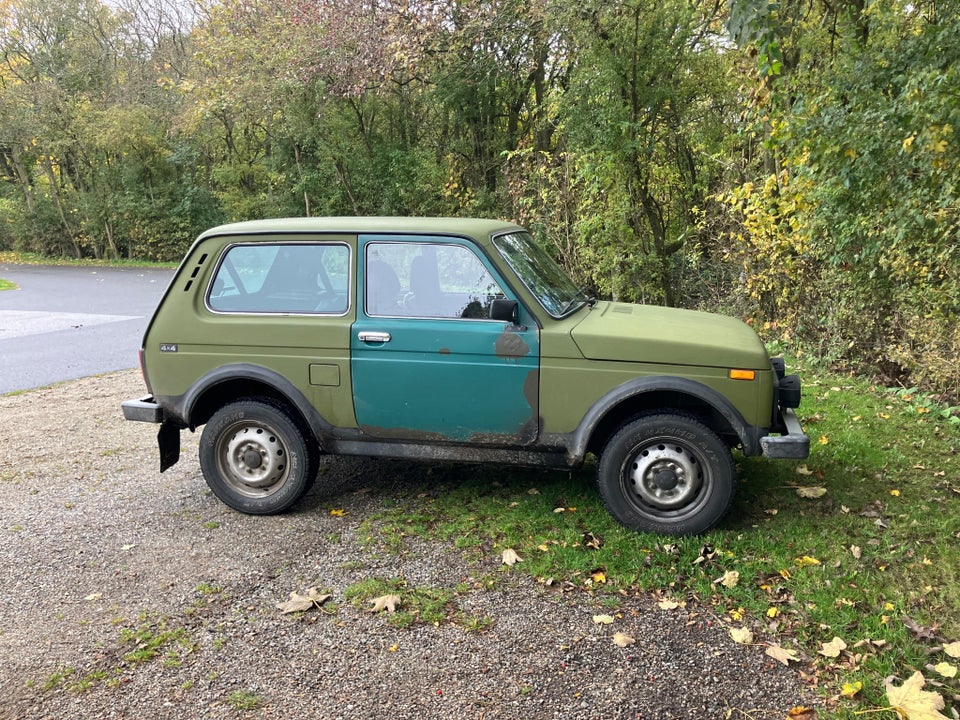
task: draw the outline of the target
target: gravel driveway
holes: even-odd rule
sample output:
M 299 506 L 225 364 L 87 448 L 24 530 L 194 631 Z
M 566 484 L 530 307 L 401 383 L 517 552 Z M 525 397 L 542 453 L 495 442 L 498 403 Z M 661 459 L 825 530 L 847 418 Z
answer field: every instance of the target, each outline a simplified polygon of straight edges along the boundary
M 0 491 L 0 563 L 4 578 L 0 604 L 0 718 L 384 718 L 505 718 L 782 719 L 793 705 L 810 704 L 798 676 L 764 656 L 761 647 L 736 646 L 706 608 L 663 611 L 647 596 L 623 600 L 615 627 L 596 624 L 592 616 L 607 611 L 586 594 L 557 592 L 495 562 L 470 562 L 450 546 L 411 544 L 407 553 L 390 554 L 365 545 L 358 527 L 392 494 L 415 490 L 421 469 L 412 463 L 329 459 L 320 482 L 295 511 L 278 517 L 248 517 L 230 511 L 209 494 L 197 467 L 195 437 L 184 434 L 185 455 L 180 464 L 161 476 L 151 427 L 123 421 L 118 403 L 143 392 L 138 371 L 127 371 L 0 398 Z M 343 596 L 347 586 L 372 576 L 402 577 L 417 585 L 455 590 L 460 611 L 489 621 L 489 628 L 471 633 L 453 622 L 396 629 L 385 617 L 354 608 Z M 312 586 L 328 589 L 330 610 L 282 616 L 275 604 Z M 612 643 L 614 628 L 638 639 L 636 644 L 623 649 Z M 349 508 L 348 516 L 331 516 L 331 506 Z

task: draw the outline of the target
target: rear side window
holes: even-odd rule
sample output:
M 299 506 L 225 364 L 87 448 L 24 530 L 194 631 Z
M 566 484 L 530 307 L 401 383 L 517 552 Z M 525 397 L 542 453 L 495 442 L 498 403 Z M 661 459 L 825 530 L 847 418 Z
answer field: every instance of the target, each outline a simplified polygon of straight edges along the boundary
M 216 312 L 344 315 L 349 309 L 350 249 L 343 243 L 257 243 L 231 246 L 221 260 L 208 291 L 207 306 Z

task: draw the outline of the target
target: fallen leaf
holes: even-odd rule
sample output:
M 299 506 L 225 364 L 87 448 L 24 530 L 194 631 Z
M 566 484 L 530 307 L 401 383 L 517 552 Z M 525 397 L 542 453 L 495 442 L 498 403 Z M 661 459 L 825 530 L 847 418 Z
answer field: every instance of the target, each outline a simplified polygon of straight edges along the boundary
M 917 639 L 925 641 L 937 642 L 938 638 L 937 632 L 940 628 L 939 624 L 935 624 L 929 627 L 919 625 L 916 621 L 909 617 L 905 616 L 903 620 L 904 625 L 912 632 Z
M 845 698 L 852 699 L 862 690 L 862 682 L 858 681 L 850 683 L 845 683 L 842 688 L 840 695 Z
M 128 551 L 136 547 L 136 543 L 130 543 L 128 544 L 124 544 L 121 548 L 122 551 Z
M 849 547 L 851 553 L 855 559 L 860 560 L 862 555 L 862 551 L 860 547 L 861 546 L 853 545 Z
M 765 654 L 786 666 L 791 662 L 799 662 L 800 660 L 795 650 L 784 648 L 778 645 L 770 645 L 765 650 Z
M 603 538 L 597 536 L 592 532 L 587 532 L 583 533 L 582 541 L 584 546 L 591 549 L 598 550 L 603 546 L 604 542 Z
M 395 613 L 397 607 L 401 605 L 402 600 L 400 596 L 393 594 L 388 594 L 369 600 L 372 605 L 369 611 L 373 613 L 377 613 L 385 610 L 391 613 Z
M 602 584 L 607 582 L 607 578 L 603 570 L 598 569 L 591 572 L 591 579 L 596 583 Z
M 735 588 L 739 581 L 739 571 L 726 571 L 724 575 L 714 580 L 713 585 L 718 583 L 728 588 Z
M 519 562 L 522 562 L 522 560 L 518 555 L 512 548 L 508 548 L 502 551 L 502 563 L 509 566 L 512 566 Z
M 921 689 L 926 682 L 921 672 L 917 671 L 899 687 L 894 686 L 891 679 L 885 684 L 887 700 L 902 720 L 950 720 L 938 711 L 945 707 L 944 699 L 936 692 L 925 691 Z
M 828 436 L 824 435 L 823 435 L 819 438 L 818 443 L 821 445 L 826 445 L 830 443 Z
M 322 594 L 315 588 L 309 588 L 305 594 L 300 594 L 296 592 L 290 592 L 289 599 L 276 605 L 277 609 L 281 610 L 282 615 L 297 612 L 303 612 L 311 609 L 321 607 L 332 596 L 329 594 Z
M 787 720 L 816 720 L 816 711 L 812 708 L 804 706 L 797 706 L 788 711 Z
M 610 615 L 606 614 L 599 614 L 593 616 L 593 622 L 597 624 L 610 624 L 614 622 L 614 617 Z
M 821 648 L 818 652 L 825 657 L 834 658 L 839 657 L 840 653 L 847 647 L 846 643 L 840 638 L 835 636 L 831 642 L 827 643 L 821 643 Z
M 621 632 L 616 632 L 613 637 L 613 642 L 618 646 L 622 648 L 626 647 L 635 643 L 635 639 L 631 636 Z
M 804 476 L 809 476 L 814 474 L 814 472 L 808 468 L 806 464 L 802 464 L 796 468 L 796 474 Z
M 953 678 L 957 676 L 958 672 L 958 667 L 946 662 L 940 662 L 932 668 L 941 676 L 947 678 Z
M 94 601 L 102 598 L 103 594 L 100 592 L 94 592 L 84 597 L 84 601 Z
M 753 642 L 754 638 L 752 631 L 748 628 L 730 628 L 730 636 L 736 644 L 747 645 Z
M 772 619 L 778 617 L 781 613 L 778 607 L 770 606 L 766 612 L 766 616 Z
M 675 601 L 670 599 L 663 599 L 659 601 L 658 605 L 661 609 L 666 610 L 672 610 L 681 607 L 681 603 Z
M 337 517 L 342 517 L 350 513 L 343 509 L 335 508 L 330 510 L 330 515 Z
M 715 548 L 711 544 L 706 544 L 701 547 L 698 557 L 693 562 L 694 565 L 705 563 L 713 560 L 716 554 Z
M 949 657 L 956 658 L 960 658 L 960 641 L 947 644 L 943 646 L 943 650 Z
M 796 492 L 801 498 L 812 499 L 820 498 L 827 493 L 827 489 L 819 486 L 801 486 L 796 488 Z
M 795 558 L 794 563 L 799 567 L 815 566 L 821 564 L 817 558 L 810 556 L 805 555 L 799 558 Z

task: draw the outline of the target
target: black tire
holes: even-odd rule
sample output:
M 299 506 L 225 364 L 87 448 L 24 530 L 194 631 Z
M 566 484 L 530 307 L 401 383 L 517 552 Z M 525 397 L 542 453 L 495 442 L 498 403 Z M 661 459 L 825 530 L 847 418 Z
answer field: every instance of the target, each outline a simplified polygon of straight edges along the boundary
M 200 440 L 199 459 L 204 478 L 215 495 L 232 509 L 248 514 L 263 515 L 280 513 L 295 504 L 312 486 L 318 471 L 318 448 L 283 405 L 264 400 L 244 399 L 229 404 L 216 411 L 205 426 Z
M 623 426 L 607 443 L 601 455 L 598 467 L 598 486 L 606 507 L 621 524 L 633 530 L 675 535 L 694 535 L 702 533 L 716 525 L 728 510 L 736 489 L 735 470 L 730 450 L 717 434 L 698 421 L 682 415 L 660 414 L 642 417 Z

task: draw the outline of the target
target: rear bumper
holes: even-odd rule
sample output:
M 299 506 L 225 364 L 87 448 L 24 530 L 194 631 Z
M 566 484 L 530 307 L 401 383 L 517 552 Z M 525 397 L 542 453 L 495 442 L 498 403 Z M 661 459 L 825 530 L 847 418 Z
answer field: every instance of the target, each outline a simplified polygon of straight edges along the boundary
M 782 422 L 787 432 L 777 436 L 768 435 L 760 438 L 762 453 L 765 457 L 776 459 L 803 459 L 809 457 L 810 443 L 809 436 L 805 434 L 801 425 L 793 409 L 783 409 L 781 416 Z
M 137 400 L 129 400 L 122 402 L 121 406 L 126 420 L 161 424 L 157 437 L 160 456 L 160 471 L 164 472 L 178 462 L 180 454 L 180 426 L 174 422 L 165 420 L 163 410 L 151 395 Z
M 121 405 L 124 416 L 126 420 L 152 423 L 163 423 L 163 411 L 151 395 L 137 400 L 130 400 L 124 401 Z

